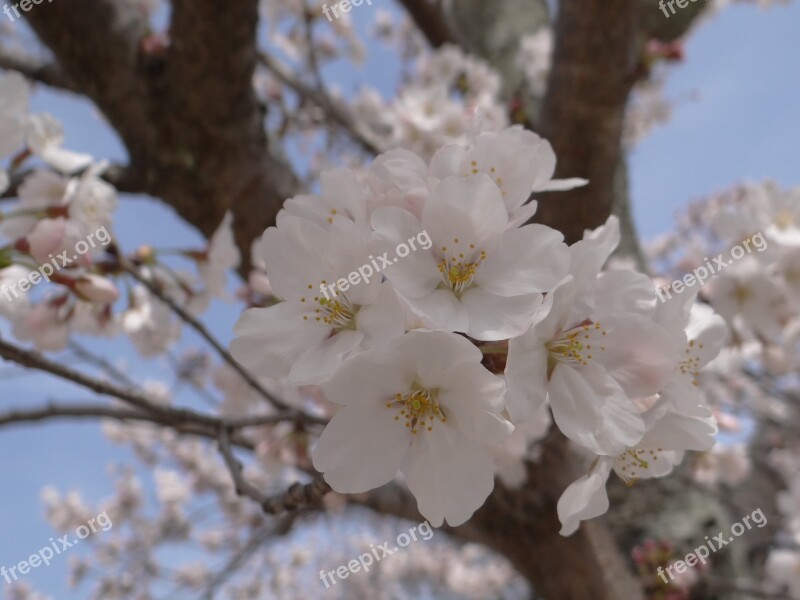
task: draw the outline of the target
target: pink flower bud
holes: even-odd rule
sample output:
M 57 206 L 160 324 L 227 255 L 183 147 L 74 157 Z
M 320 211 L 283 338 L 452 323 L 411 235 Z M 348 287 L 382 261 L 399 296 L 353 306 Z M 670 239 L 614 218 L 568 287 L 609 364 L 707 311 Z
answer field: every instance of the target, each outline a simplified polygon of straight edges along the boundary
M 119 297 L 119 293 L 114 283 L 108 279 L 94 274 L 88 274 L 80 277 L 76 282 L 74 288 L 76 294 L 86 301 L 101 304 L 107 304 L 114 303 Z

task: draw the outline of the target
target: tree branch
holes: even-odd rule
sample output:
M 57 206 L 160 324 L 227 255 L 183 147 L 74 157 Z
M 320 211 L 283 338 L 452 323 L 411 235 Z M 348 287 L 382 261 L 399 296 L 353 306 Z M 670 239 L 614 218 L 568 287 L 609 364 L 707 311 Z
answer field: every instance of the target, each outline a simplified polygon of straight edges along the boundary
M 137 268 L 122 256 L 118 256 L 121 267 L 175 313 L 182 320 L 207 341 L 222 359 L 242 377 L 247 384 L 263 398 L 278 410 L 295 414 L 297 420 L 321 424 L 326 424 L 326 420 L 307 414 L 288 405 L 266 389 L 253 375 L 238 363 L 229 352 L 208 330 L 205 325 L 163 292 L 155 283 L 140 274 Z
M 96 379 L 46 358 L 37 352 L 26 350 L 13 345 L 0 338 L 0 357 L 24 367 L 48 373 L 76 384 L 95 393 L 116 398 L 142 411 L 150 417 L 162 420 L 167 424 L 186 423 L 202 426 L 216 430 L 223 428 L 235 429 L 265 425 L 285 421 L 304 423 L 324 424 L 325 420 L 311 416 L 307 419 L 294 410 L 284 411 L 270 415 L 247 417 L 236 419 L 224 420 L 188 409 L 171 407 L 160 403 L 140 391 L 123 388 L 107 382 Z
M 5 48 L 0 48 L 0 69 L 15 71 L 21 74 L 30 80 L 56 88 L 72 92 L 80 93 L 79 89 L 73 80 L 55 63 L 42 61 L 33 57 Z
M 234 483 L 237 495 L 249 498 L 258 503 L 266 514 L 274 515 L 319 505 L 326 494 L 331 491 L 331 487 L 327 484 L 321 475 L 317 476 L 311 483 L 305 484 L 295 483 L 286 491 L 277 495 L 269 496 L 264 493 L 246 479 L 243 474 L 243 466 L 233 454 L 230 437 L 228 430 L 224 428 L 220 431 L 219 440 L 219 449 L 230 472 Z
M 621 143 L 625 109 L 635 78 L 640 48 L 638 15 L 640 6 L 638 0 L 611 0 L 600 3 L 593 0 L 575 0 L 561 3 L 556 26 L 556 39 L 552 69 L 541 115 L 540 133 L 551 142 L 558 158 L 557 177 L 578 176 L 590 179 L 587 186 L 566 192 L 542 195 L 537 220 L 563 232 L 569 244 L 582 238 L 584 230 L 602 225 L 611 213 L 614 197 L 615 178 L 623 152 Z
M 369 154 L 376 155 L 389 149 L 386 143 L 364 127 L 349 112 L 346 108 L 323 92 L 305 84 L 301 81 L 277 60 L 265 53 L 261 52 L 259 58 L 261 64 L 265 67 L 281 82 L 290 88 L 302 98 L 307 100 L 320 107 L 331 120 L 347 131 L 354 140 Z
M 435 3 L 430 0 L 398 0 L 399 4 L 405 9 L 422 34 L 432 47 L 437 48 L 445 44 L 459 45 L 459 41 L 439 3 Z

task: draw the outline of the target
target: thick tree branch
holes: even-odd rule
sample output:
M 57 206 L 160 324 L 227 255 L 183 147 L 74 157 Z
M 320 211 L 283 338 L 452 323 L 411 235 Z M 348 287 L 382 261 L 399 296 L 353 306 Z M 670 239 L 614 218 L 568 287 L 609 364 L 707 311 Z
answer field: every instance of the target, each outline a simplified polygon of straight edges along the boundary
M 621 139 L 626 105 L 632 88 L 639 59 L 639 2 L 635 0 L 612 0 L 600 3 L 593 0 L 573 0 L 561 3 L 556 28 L 556 41 L 548 91 L 542 107 L 540 133 L 552 143 L 558 158 L 557 176 L 579 176 L 589 179 L 589 185 L 569 192 L 543 195 L 537 219 L 563 232 L 570 243 L 581 239 L 585 229 L 600 226 L 611 213 L 614 197 L 615 180 L 622 153 Z
M 57 64 L 40 60 L 30 56 L 4 48 L 0 48 L 0 69 L 18 72 L 30 80 L 56 88 L 73 92 L 80 91 L 74 82 Z
M 284 200 L 296 193 L 299 183 L 287 162 L 269 150 L 264 125 L 265 114 L 257 99 L 251 80 L 256 67 L 257 0 L 244 0 L 226 5 L 224 10 L 213 0 L 174 0 L 167 46 L 147 44 L 151 31 L 135 3 L 106 0 L 73 0 L 26 14 L 40 40 L 48 46 L 75 87 L 94 101 L 120 136 L 129 153 L 133 181 L 138 182 L 144 192 L 162 199 L 207 237 L 211 235 L 228 209 L 234 212 L 236 240 L 243 257 L 240 273 L 248 274 L 251 243 L 272 223 Z

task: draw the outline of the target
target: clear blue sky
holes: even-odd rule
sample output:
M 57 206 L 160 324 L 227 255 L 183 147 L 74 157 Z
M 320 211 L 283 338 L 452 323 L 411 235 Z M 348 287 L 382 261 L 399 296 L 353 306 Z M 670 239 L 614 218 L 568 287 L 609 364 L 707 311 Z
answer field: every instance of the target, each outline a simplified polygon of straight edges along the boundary
M 668 95 L 679 98 L 698 91 L 698 100 L 680 104 L 671 122 L 651 134 L 632 154 L 631 167 L 635 217 L 643 235 L 649 237 L 672 228 L 674 213 L 689 200 L 723 189 L 740 180 L 770 177 L 785 185 L 800 183 L 796 167 L 800 153 L 800 71 L 797 61 L 800 56 L 800 5 L 763 10 L 737 5 L 703 26 L 687 45 L 687 62 L 673 70 L 667 89 Z M 97 500 L 111 495 L 114 487 L 106 468 L 111 461 L 127 459 L 129 452 L 108 445 L 95 425 L 62 424 L 5 430 L 0 433 L 0 476 L 4 489 L 0 525 L 0 565 L 11 566 L 47 544 L 54 532 L 43 522 L 40 489 L 51 483 L 63 490 L 80 489 L 86 498 Z M 124 161 L 124 151 L 113 134 L 99 126 L 97 114 L 83 102 L 42 90 L 35 95 L 34 109 L 50 111 L 65 122 L 69 148 Z M 162 246 L 200 242 L 199 237 L 177 221 L 170 211 L 150 200 L 125 199 L 119 212 L 117 232 L 125 244 L 146 241 Z M 88 395 L 45 377 L 30 376 L 1 382 L 0 404 L 4 410 L 11 406 L 31 407 L 53 399 L 88 399 Z M 388 95 L 394 87 L 391 69 L 385 68 L 390 57 L 384 49 L 370 47 L 366 65 L 359 73 L 346 77 L 338 68 L 330 74 L 347 91 L 358 81 L 370 83 Z M 35 569 L 26 580 L 59 600 L 85 599 L 85 592 L 68 592 L 65 588 L 67 560 L 63 557 L 48 568 Z M 220 338 L 228 340 L 235 315 L 217 306 L 209 315 L 209 322 Z M 134 354 L 121 342 L 101 346 L 108 355 L 125 357 L 139 378 L 153 369 L 136 361 Z M 358 20 L 371 18 L 366 10 L 352 13 Z M 160 372 L 169 372 L 162 361 Z

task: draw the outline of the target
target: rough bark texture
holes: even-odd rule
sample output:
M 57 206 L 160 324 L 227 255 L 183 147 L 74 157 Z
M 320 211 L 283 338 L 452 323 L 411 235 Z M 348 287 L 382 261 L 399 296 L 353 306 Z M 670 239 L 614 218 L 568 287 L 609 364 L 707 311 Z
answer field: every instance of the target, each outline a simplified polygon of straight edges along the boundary
M 166 201 L 182 218 L 208 236 L 215 230 L 227 208 L 234 212 L 237 240 L 248 268 L 250 243 L 271 224 L 283 201 L 297 191 L 297 182 L 288 164 L 269 149 L 263 125 L 264 108 L 259 105 L 251 82 L 257 61 L 256 38 L 258 3 L 254 0 L 241 0 L 223 7 L 211 0 L 174 0 L 167 48 L 144 52 L 144 43 L 150 31 L 133 3 L 104 0 L 74 0 L 25 13 L 40 40 L 50 48 L 70 82 L 99 107 L 128 149 L 132 176 L 140 183 L 140 190 Z
M 610 0 L 606 2 L 595 2 L 591 0 L 574 0 L 562 2 L 556 25 L 556 41 L 553 67 L 539 125 L 540 133 L 551 142 L 558 157 L 557 177 L 581 176 L 590 180 L 589 185 L 565 194 L 552 194 L 543 197 L 537 220 L 563 231 L 569 243 L 581 239 L 585 229 L 599 226 L 606 220 L 613 206 L 615 177 L 622 153 L 621 140 L 625 107 L 635 79 L 635 73 L 639 58 L 639 3 L 635 0 Z

